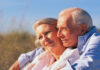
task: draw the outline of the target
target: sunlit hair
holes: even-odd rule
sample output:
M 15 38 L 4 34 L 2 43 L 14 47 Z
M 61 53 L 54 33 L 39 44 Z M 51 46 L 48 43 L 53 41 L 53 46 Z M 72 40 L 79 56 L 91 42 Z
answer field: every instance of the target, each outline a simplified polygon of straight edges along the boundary
M 87 12 L 82 9 L 78 8 L 74 8 L 76 9 L 72 11 L 72 15 L 73 21 L 75 24 L 86 24 L 87 26 L 87 31 L 89 31 L 93 26 L 92 18 L 91 17 Z
M 33 28 L 35 31 L 37 27 L 43 24 L 46 24 L 51 25 L 57 29 L 56 25 L 57 27 L 57 19 L 53 18 L 45 18 L 43 19 L 37 20 L 34 24 L 32 28 Z
M 61 16 L 65 14 L 70 14 L 72 15 L 73 23 L 76 24 L 86 24 L 87 26 L 87 31 L 89 31 L 93 26 L 92 18 L 91 17 L 85 10 L 78 8 L 70 8 L 63 10 L 59 15 Z M 69 13 L 70 12 L 72 13 Z M 66 16 L 67 15 L 65 15 L 65 16 Z

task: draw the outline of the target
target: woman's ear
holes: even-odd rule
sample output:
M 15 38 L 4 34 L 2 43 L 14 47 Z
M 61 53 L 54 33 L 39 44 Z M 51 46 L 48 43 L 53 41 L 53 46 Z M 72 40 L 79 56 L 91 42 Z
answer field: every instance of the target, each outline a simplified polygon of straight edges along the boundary
M 84 35 L 87 31 L 87 25 L 85 24 L 81 24 L 81 35 Z

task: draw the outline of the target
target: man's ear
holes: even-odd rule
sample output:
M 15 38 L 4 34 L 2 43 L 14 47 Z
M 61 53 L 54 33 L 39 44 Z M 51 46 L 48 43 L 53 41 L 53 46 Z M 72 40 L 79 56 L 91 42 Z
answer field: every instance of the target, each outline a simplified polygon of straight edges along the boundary
M 81 35 L 84 35 L 87 31 L 87 25 L 85 24 L 81 24 Z

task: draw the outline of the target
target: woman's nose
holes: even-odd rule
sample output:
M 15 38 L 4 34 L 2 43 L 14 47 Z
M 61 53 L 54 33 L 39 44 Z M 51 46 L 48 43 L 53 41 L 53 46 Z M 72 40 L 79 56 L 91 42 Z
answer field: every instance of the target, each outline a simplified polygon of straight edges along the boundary
M 47 41 L 48 39 L 46 35 L 43 35 L 43 41 Z

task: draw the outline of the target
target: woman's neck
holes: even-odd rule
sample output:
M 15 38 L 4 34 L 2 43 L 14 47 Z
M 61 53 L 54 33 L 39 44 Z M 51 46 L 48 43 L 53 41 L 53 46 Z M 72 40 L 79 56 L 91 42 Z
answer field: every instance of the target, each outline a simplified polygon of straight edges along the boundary
M 65 50 L 65 47 L 61 46 L 57 46 L 57 47 L 52 49 L 51 51 L 52 55 L 56 58 L 57 61 Z

